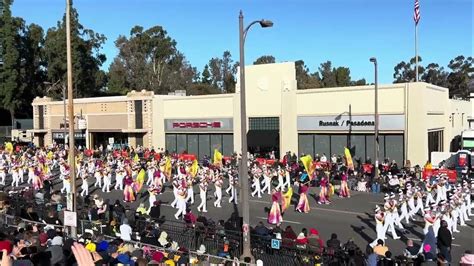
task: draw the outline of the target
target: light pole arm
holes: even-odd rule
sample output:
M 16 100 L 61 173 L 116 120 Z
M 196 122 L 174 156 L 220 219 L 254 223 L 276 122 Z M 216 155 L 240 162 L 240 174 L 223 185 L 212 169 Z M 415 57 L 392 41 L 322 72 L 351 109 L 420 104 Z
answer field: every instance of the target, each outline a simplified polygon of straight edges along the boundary
M 258 21 L 257 19 L 256 21 L 254 21 L 247 26 L 244 30 L 243 33 L 243 37 L 242 44 L 245 44 L 246 37 L 248 32 L 252 25 L 253 26 L 255 24 L 260 23 L 259 19 Z

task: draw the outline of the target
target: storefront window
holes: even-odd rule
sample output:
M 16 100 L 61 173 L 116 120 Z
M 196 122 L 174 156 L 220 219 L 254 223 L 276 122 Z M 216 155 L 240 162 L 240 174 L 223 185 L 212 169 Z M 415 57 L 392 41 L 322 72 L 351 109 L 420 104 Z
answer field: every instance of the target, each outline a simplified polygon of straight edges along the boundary
M 348 134 L 335 134 L 331 135 L 327 134 L 299 134 L 299 153 L 311 154 L 312 156 L 317 154 L 321 156 L 324 152 L 328 157 L 334 154 L 339 155 L 343 155 L 344 149 L 348 144 Z M 404 139 L 402 134 L 385 134 L 383 135 L 379 135 L 379 162 L 382 162 L 386 158 L 394 160 L 400 165 L 402 165 L 404 161 Z M 350 143 L 354 153 L 353 156 L 356 159 L 360 159 L 363 164 L 368 157 L 373 161 L 374 157 L 374 135 L 358 134 L 351 134 L 351 143 Z
M 234 153 L 233 136 L 233 135 L 228 134 L 226 135 L 222 135 L 222 150 L 223 154 L 227 155 L 231 155 Z
M 385 149 L 386 153 L 385 156 L 386 158 L 390 158 L 390 160 L 394 160 L 397 162 L 398 166 L 403 166 L 404 162 L 403 161 L 404 149 L 403 140 L 403 136 L 399 135 L 386 135 L 385 138 Z
M 326 153 L 327 156 L 331 156 L 333 154 L 339 155 L 344 153 L 344 149 L 347 145 L 347 136 L 345 135 L 332 135 L 331 138 L 331 154 L 328 154 Z
M 194 154 L 198 155 L 198 135 L 194 134 L 189 134 L 191 135 L 187 135 L 187 152 L 190 154 Z
M 217 135 L 212 135 L 210 136 L 211 142 L 211 154 L 214 154 L 214 150 L 217 149 L 221 152 L 222 152 L 222 135 L 219 135 L 215 134 Z
M 206 156 L 210 156 L 210 136 L 208 135 L 199 135 L 199 158 L 203 158 Z
M 165 139 L 166 150 L 171 153 L 176 153 L 176 134 L 166 134 Z
M 434 131 L 428 132 L 428 156 L 431 161 L 431 152 L 436 151 L 442 152 L 443 150 L 443 144 L 444 144 L 443 140 L 444 134 L 443 130 L 437 130 L 439 131 Z
M 330 142 L 330 135 L 314 135 L 314 154 L 318 154 L 321 155 L 324 153 L 327 155 L 331 154 L 330 147 L 331 147 Z
M 197 155 L 201 160 L 205 156 L 212 156 L 214 152 L 214 149 L 218 149 L 223 155 L 230 156 L 234 152 L 233 141 L 233 134 L 166 134 L 165 138 L 166 144 L 166 149 L 171 153 L 182 153 L 187 150 L 187 153 Z
M 353 152 L 355 152 L 355 155 L 354 153 L 353 157 L 358 159 L 362 161 L 363 163 L 366 158 L 366 157 L 365 144 L 366 146 L 365 140 L 365 136 L 363 135 L 352 135 L 351 140 L 351 145 L 353 148 Z
M 298 144 L 299 142 L 299 154 L 308 154 L 312 156 L 314 156 L 314 142 L 313 135 L 306 135 L 300 134 Z
M 177 139 L 176 152 L 178 153 L 182 153 L 186 151 L 187 149 L 187 135 L 185 134 L 177 134 Z

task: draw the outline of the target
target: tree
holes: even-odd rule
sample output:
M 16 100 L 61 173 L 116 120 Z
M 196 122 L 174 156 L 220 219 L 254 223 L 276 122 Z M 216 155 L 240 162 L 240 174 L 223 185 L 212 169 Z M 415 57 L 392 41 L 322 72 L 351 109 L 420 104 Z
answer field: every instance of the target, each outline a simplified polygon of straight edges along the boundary
M 275 63 L 275 57 L 271 55 L 263 55 L 255 60 L 253 64 L 255 65 L 262 64 L 268 64 Z
M 184 62 L 184 56 L 177 51 L 176 46 L 176 41 L 169 36 L 164 28 L 160 26 L 154 26 L 146 30 L 140 26 L 136 26 L 131 29 L 129 37 L 119 36 L 115 43 L 116 47 L 119 49 L 119 53 L 109 68 L 109 90 L 127 92 L 133 90 L 146 90 L 153 91 L 159 94 L 164 94 L 171 90 L 175 90 L 174 86 L 168 78 L 167 84 L 163 83 L 166 75 L 178 70 L 182 66 L 176 66 L 177 62 Z M 125 72 L 125 78 L 120 76 Z
M 448 75 L 448 72 L 444 71 L 444 68 L 435 63 L 431 63 L 427 65 L 425 70 L 422 76 L 421 75 L 421 80 L 435 85 L 444 87 L 448 87 L 447 79 Z
M 468 98 L 470 93 L 469 86 L 474 78 L 474 62 L 472 57 L 465 57 L 461 55 L 453 59 L 449 62 L 448 67 L 452 70 L 447 77 L 447 81 L 450 91 L 449 90 L 450 97 L 456 96 L 462 98 Z
M 213 87 L 220 89 L 224 93 L 231 93 L 235 91 L 235 87 L 236 81 L 235 77 L 237 70 L 238 64 L 232 60 L 231 53 L 228 51 L 224 51 L 222 58 L 211 58 L 208 64 L 210 69 L 211 77 L 211 83 Z
M 79 17 L 76 9 L 71 8 L 71 38 L 73 77 L 74 91 L 75 97 L 86 97 L 95 96 L 101 93 L 105 86 L 105 73 L 99 69 L 106 60 L 105 55 L 99 52 L 106 39 L 104 35 L 96 33 L 92 30 L 84 28 L 79 22 Z M 47 62 L 48 76 L 48 81 L 55 82 L 59 80 L 65 82 L 67 79 L 66 41 L 66 35 L 65 14 L 62 21 L 58 21 L 57 26 L 52 28 L 48 29 L 45 40 L 45 57 Z
M 21 27 L 19 20 L 15 20 L 12 16 L 10 8 L 13 0 L 4 0 L 4 7 L 3 14 L 0 21 L 0 39 L 2 50 L 2 62 L 0 70 L 0 94 L 2 107 L 9 111 L 11 120 L 13 125 L 15 114 L 16 111 L 21 104 L 21 99 L 22 91 L 20 71 L 21 65 L 21 60 L 19 50 L 21 41 L 18 32 Z
M 415 81 L 416 72 L 415 69 L 415 57 L 414 57 L 408 62 L 403 61 L 397 64 L 394 68 L 394 72 L 393 77 L 395 80 L 394 79 L 394 83 L 402 83 Z M 422 58 L 418 55 L 418 72 L 420 77 L 423 76 L 425 70 L 424 68 L 420 63 L 422 62 Z
M 345 67 L 337 67 L 339 68 L 335 68 L 334 74 L 336 79 L 336 83 L 338 87 L 350 86 L 351 84 L 350 69 Z
M 322 83 L 323 87 L 336 87 L 337 85 L 336 73 L 335 69 L 332 68 L 332 64 L 331 61 L 327 61 L 323 63 L 322 63 L 319 68 L 319 73 L 321 73 Z M 341 82 L 345 79 L 342 75 L 341 77 Z M 350 76 L 349 79 L 350 81 Z
M 31 103 L 35 97 L 44 95 L 45 89 L 44 83 L 47 79 L 46 67 L 46 63 L 44 59 L 44 51 L 43 47 L 44 43 L 44 31 L 39 25 L 31 24 L 23 28 L 20 38 L 21 38 L 20 55 L 22 63 L 21 66 L 21 82 L 22 90 L 21 101 L 19 109 L 19 116 L 30 117 L 32 113 L 32 108 Z
M 202 76 L 201 79 L 201 83 L 206 84 L 211 84 L 212 80 L 211 78 L 211 74 L 209 70 L 209 66 L 207 63 L 204 67 L 204 69 L 201 76 Z
M 303 60 L 299 60 L 295 62 L 297 86 L 298 89 L 306 89 L 319 88 L 321 87 L 321 83 L 319 75 L 320 74 L 316 72 L 312 74 L 311 74 L 308 67 L 305 64 Z
M 356 81 L 351 81 L 351 86 L 360 86 L 367 85 L 367 83 L 365 79 L 363 78 L 361 79 L 360 79 Z

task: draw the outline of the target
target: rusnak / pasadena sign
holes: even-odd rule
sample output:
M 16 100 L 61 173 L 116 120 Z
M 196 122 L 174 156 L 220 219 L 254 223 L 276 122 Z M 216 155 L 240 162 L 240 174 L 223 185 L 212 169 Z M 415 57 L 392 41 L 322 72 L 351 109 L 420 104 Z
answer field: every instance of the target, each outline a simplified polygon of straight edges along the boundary
M 346 114 L 341 116 L 299 116 L 297 119 L 297 125 L 298 131 L 347 131 L 350 129 L 354 131 L 370 131 L 374 130 L 375 124 L 373 115 L 353 115 L 350 117 Z M 405 116 L 401 114 L 391 115 L 385 114 L 383 115 L 379 115 L 379 130 L 396 131 L 401 131 L 405 130 Z
M 217 118 L 213 119 L 165 119 L 165 132 L 195 132 L 199 131 L 204 132 L 208 132 L 233 131 L 233 118 Z

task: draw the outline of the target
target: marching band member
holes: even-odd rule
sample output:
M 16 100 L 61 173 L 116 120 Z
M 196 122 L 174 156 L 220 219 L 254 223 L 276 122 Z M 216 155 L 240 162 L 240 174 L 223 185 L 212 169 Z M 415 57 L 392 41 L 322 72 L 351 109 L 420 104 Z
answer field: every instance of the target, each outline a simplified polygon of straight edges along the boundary
M 5 185 L 6 172 L 5 165 L 3 162 L 0 165 L 0 183 L 1 185 Z
M 32 161 L 29 165 L 28 170 L 28 175 L 27 184 L 29 184 L 33 183 L 33 181 L 35 177 L 35 167 Z
M 284 171 L 279 165 L 277 168 L 276 174 L 277 173 L 278 184 L 276 188 L 277 191 L 281 191 L 283 189 L 285 181 L 284 183 Z
M 94 182 L 94 187 L 97 187 L 102 188 L 102 170 L 100 166 L 99 164 L 99 166 L 95 168 L 95 171 L 94 176 L 96 180 L 95 184 Z
M 434 226 L 433 225 L 436 220 L 436 215 L 433 213 L 431 208 L 429 207 L 425 207 L 424 212 L 424 217 L 425 225 L 423 231 L 425 235 L 428 233 L 428 230 L 430 226 Z
M 18 187 L 19 185 L 20 180 L 19 177 L 19 168 L 17 163 L 16 160 L 13 160 L 12 163 L 11 172 L 12 170 L 11 176 L 12 174 L 12 187 Z M 13 155 L 12 158 L 15 158 Z
M 222 175 L 217 172 L 217 169 L 215 175 L 216 180 L 214 182 L 215 187 L 215 191 L 214 196 L 215 194 L 216 199 L 214 203 L 214 206 L 218 208 L 221 208 L 222 194 L 222 190 L 223 182 Z
M 155 172 L 155 166 L 151 163 L 153 162 L 147 162 L 147 180 L 146 184 L 147 186 L 151 186 L 153 184 L 155 176 L 154 174 Z
M 384 206 L 385 212 L 384 231 L 385 232 L 386 232 L 390 230 L 393 239 L 400 239 L 400 238 L 396 233 L 394 223 L 394 219 L 392 209 L 392 205 L 390 202 L 390 196 L 387 194 L 386 193 L 384 198 L 385 202 Z
M 238 198 L 237 191 L 236 187 L 238 186 L 238 178 L 237 173 L 233 173 L 235 172 L 231 169 L 229 169 L 228 173 L 229 181 L 229 185 L 231 188 L 231 196 L 229 199 L 229 203 L 235 202 L 234 203 L 236 206 L 238 203 Z
M 256 194 L 259 198 L 263 197 L 261 195 L 262 193 L 260 185 L 260 183 L 261 169 L 258 168 L 256 164 L 254 164 L 254 165 L 251 172 L 253 177 L 253 180 L 251 188 L 254 188 L 254 190 L 251 194 L 251 195 L 253 198 Z
M 405 223 L 408 224 L 409 224 L 409 220 L 410 216 L 409 215 L 407 206 L 407 202 L 406 198 L 411 196 L 407 196 L 410 194 L 408 194 L 404 198 L 402 190 L 399 193 L 399 198 L 401 214 L 398 219 L 398 223 L 401 223 L 402 220 L 405 219 Z
M 177 204 L 177 209 L 178 209 L 174 216 L 178 220 L 181 215 L 184 216 L 186 213 L 186 206 L 187 190 L 185 187 L 181 186 L 180 186 L 177 191 L 177 197 L 178 195 L 176 206 Z
M 112 177 L 111 169 L 108 167 L 107 167 L 103 169 L 103 177 L 104 183 L 102 188 L 102 192 L 106 192 L 109 193 L 110 191 L 110 189 Z
M 178 176 L 174 176 L 173 179 L 172 183 L 174 199 L 172 203 L 171 204 L 170 203 L 171 207 L 175 208 L 177 204 L 178 200 L 178 190 L 180 185 L 180 181 Z
M 291 179 L 290 172 L 291 168 L 288 166 L 286 166 L 285 171 L 285 181 L 284 186 L 286 186 L 288 190 L 289 189 L 291 188 Z
M 123 183 L 125 175 L 125 170 L 124 172 L 123 166 L 119 166 L 116 171 L 115 177 L 116 181 L 114 188 L 115 190 L 120 189 L 118 190 L 123 190 Z
M 189 202 L 189 200 L 191 204 L 194 204 L 194 196 L 193 183 L 193 179 L 189 173 L 186 177 L 187 195 L 186 202 Z
M 263 178 L 262 183 L 263 187 L 261 191 L 263 192 L 261 193 L 265 193 L 265 190 L 267 190 L 267 192 L 270 196 L 271 192 L 271 183 L 272 177 L 270 171 L 268 170 L 266 165 L 264 164 L 262 167 L 262 172 Z
M 79 176 L 82 180 L 81 188 L 82 190 L 80 195 L 82 196 L 80 197 L 84 197 L 89 195 L 89 190 L 88 192 L 89 185 L 87 181 L 88 177 L 88 174 L 86 169 L 85 168 L 81 168 L 79 175 Z
M 433 197 L 433 192 L 436 192 L 437 190 L 437 184 L 430 185 L 429 182 L 429 180 L 427 180 L 425 186 L 426 190 L 426 194 L 425 207 L 427 207 L 431 204 L 436 202 L 434 198 Z M 438 192 L 437 195 L 439 194 Z
M 60 178 L 63 182 L 63 186 L 61 190 L 61 193 L 67 192 L 65 193 L 69 194 L 70 192 L 70 170 L 70 166 L 66 164 L 64 160 L 62 160 L 60 164 Z
M 200 191 L 200 196 L 201 202 L 199 206 L 197 208 L 199 212 L 207 212 L 206 202 L 207 198 L 207 194 L 208 184 L 206 176 L 203 174 L 200 179 L 199 187 Z
M 151 208 L 157 200 L 156 197 L 157 194 L 159 194 L 160 190 L 157 186 L 156 188 L 153 184 L 148 188 L 149 196 L 149 205 L 148 212 L 150 212 Z
M 385 214 L 381 208 L 377 205 L 376 204 L 374 219 L 375 219 L 376 227 L 376 233 L 377 235 L 375 241 L 370 244 L 373 248 L 376 245 L 378 240 L 384 240 L 386 239 L 385 234 L 384 222 L 385 218 Z

